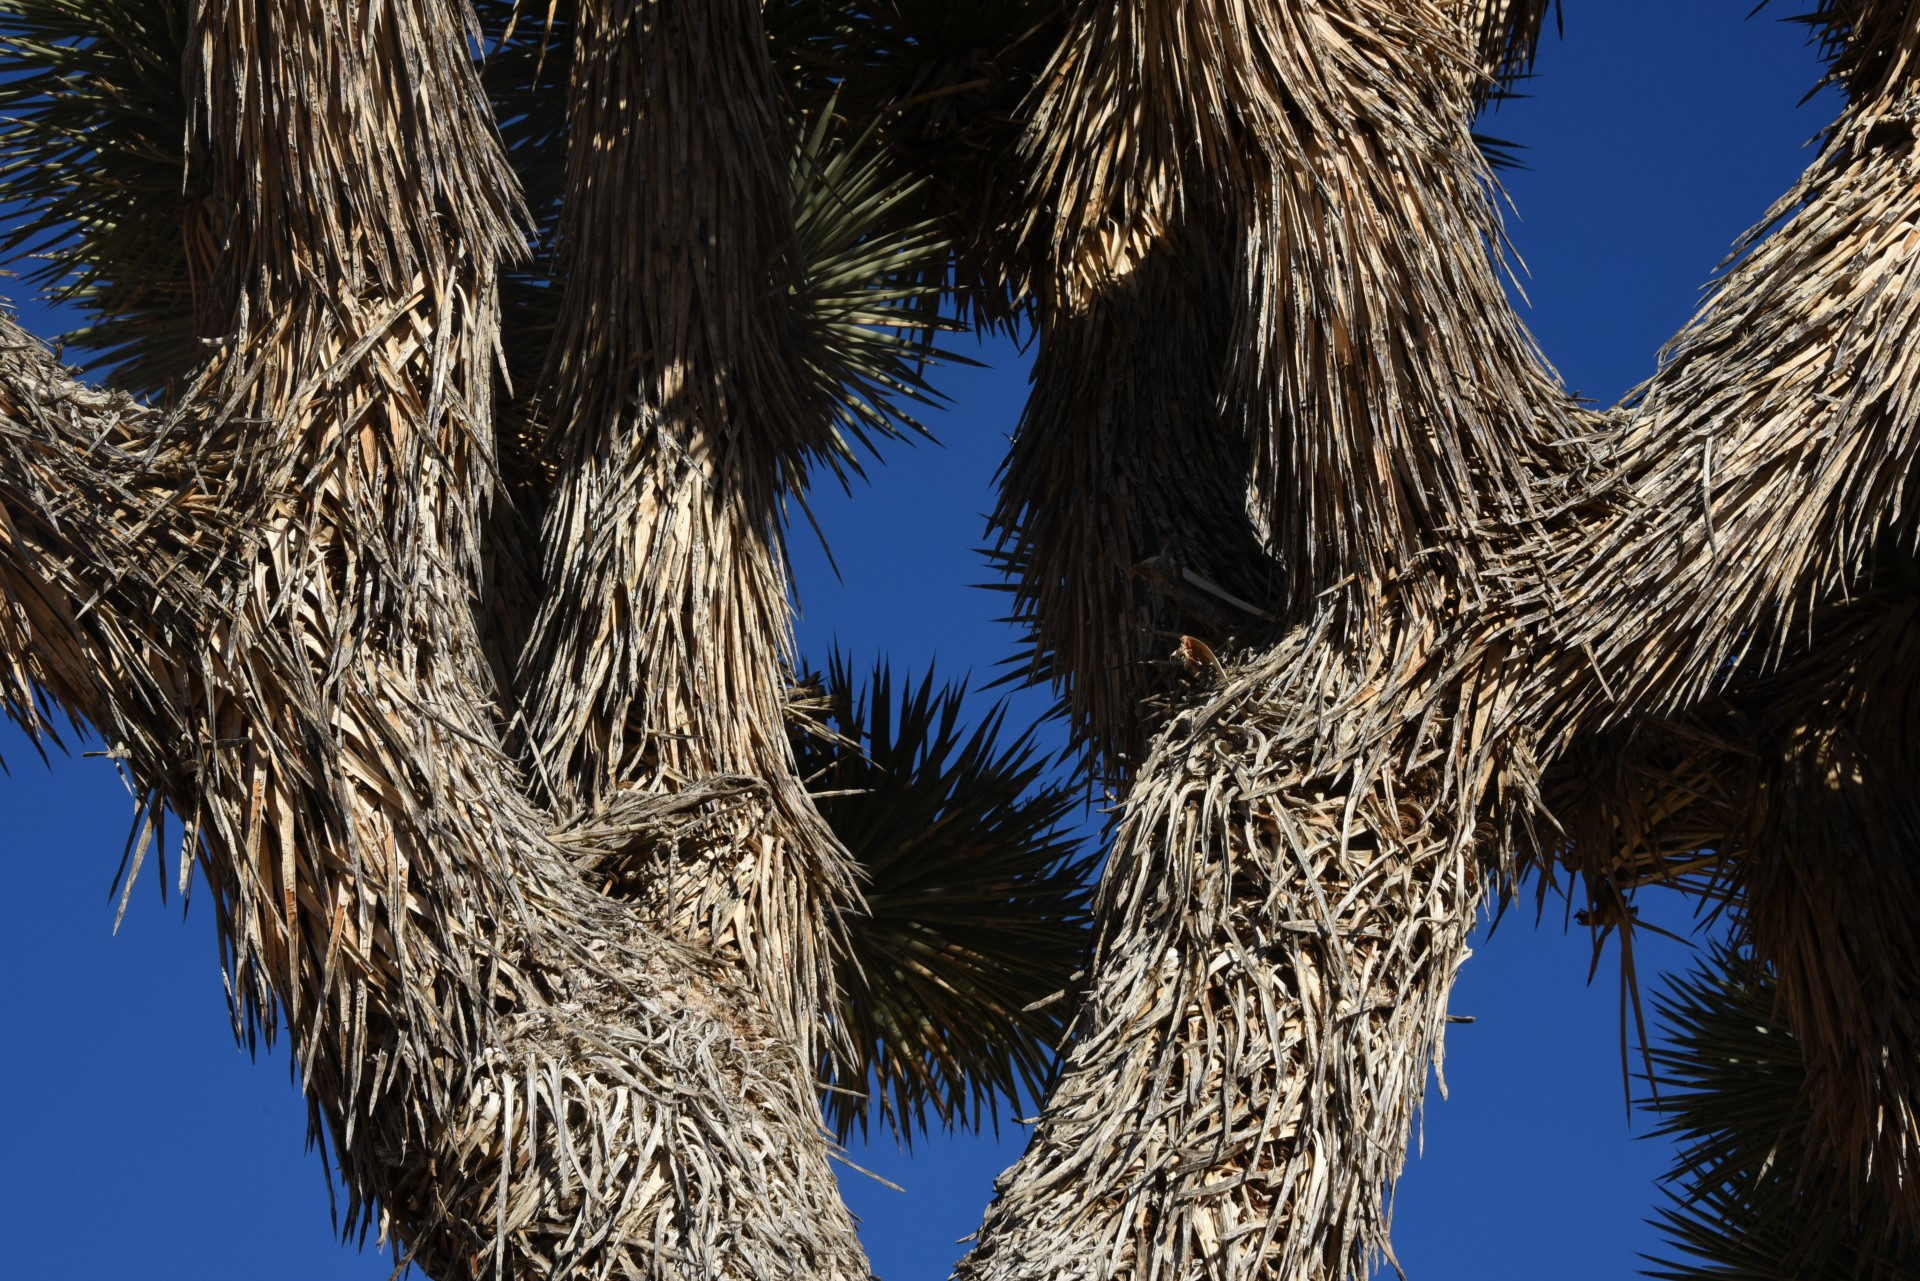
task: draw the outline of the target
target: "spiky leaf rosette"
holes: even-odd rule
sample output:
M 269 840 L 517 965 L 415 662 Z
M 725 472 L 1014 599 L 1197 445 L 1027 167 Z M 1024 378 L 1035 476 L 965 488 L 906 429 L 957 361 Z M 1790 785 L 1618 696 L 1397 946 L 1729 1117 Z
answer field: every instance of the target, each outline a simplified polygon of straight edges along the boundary
M 811 118 L 830 103 L 852 120 L 872 123 L 890 160 L 921 183 L 912 202 L 917 217 L 934 221 L 953 248 L 952 263 L 930 264 L 922 283 L 951 285 L 951 300 L 962 316 L 987 326 L 1012 324 L 1026 305 L 1009 281 L 993 236 L 1010 153 L 1022 131 L 1020 107 L 1063 33 L 1066 5 L 1057 0 L 889 0 L 854 6 L 830 0 L 771 0 L 764 9 L 775 56 L 796 109 Z
M 811 122 L 795 154 L 791 183 L 795 242 L 803 276 L 795 300 L 807 369 L 832 423 L 827 445 L 816 455 L 844 484 L 848 469 L 859 472 L 856 444 L 873 453 L 879 440 L 927 433 L 911 415 L 908 404 L 936 399 L 922 373 L 936 354 L 933 333 L 952 326 L 940 320 L 940 289 L 952 243 L 933 220 L 916 217 L 914 199 L 924 182 L 902 174 L 880 148 L 875 130 L 839 119 L 830 106 Z
M 1798 1036 L 1780 1022 L 1778 995 L 1771 975 L 1748 954 L 1721 947 L 1687 975 L 1675 977 L 1658 1003 L 1665 1038 L 1653 1054 L 1663 1088 L 1653 1106 L 1663 1119 L 1655 1134 L 1676 1139 L 1680 1156 L 1661 1184 L 1666 1201 L 1656 1217 L 1670 1248 L 1689 1258 L 1653 1260 L 1647 1274 L 1671 1281 L 1891 1281 L 1920 1274 L 1920 1241 L 1894 1227 L 1895 1213 L 1878 1184 L 1846 1175 L 1826 1160 L 1807 1094 L 1807 1077 Z
M 42 260 L 25 279 L 44 298 L 77 304 L 92 322 L 62 337 L 67 346 L 87 353 L 89 362 L 113 367 L 109 383 L 142 394 L 160 394 L 197 363 L 188 244 L 199 196 L 186 182 L 187 105 L 182 80 L 185 23 L 180 6 L 161 0 L 0 0 L 0 56 L 8 72 L 0 81 L 0 203 L 32 212 L 0 239 L 0 253 L 36 253 Z M 212 247 L 203 244 L 198 259 L 204 262 Z
M 846 922 L 851 964 L 843 964 L 840 1010 L 850 1050 L 828 1066 L 827 1117 L 842 1138 L 878 1119 L 905 1142 L 930 1123 L 974 1129 L 994 1118 L 997 1107 L 1037 1097 L 1049 1074 L 1069 1001 L 1047 1001 L 1067 989 L 1086 951 L 1091 857 L 1065 827 L 1078 793 L 1067 785 L 1043 781 L 1048 763 L 1028 731 L 1003 743 L 1004 708 L 996 708 L 969 730 L 963 723 L 965 684 L 936 686 L 933 672 L 896 690 L 887 664 L 877 664 L 864 690 L 857 690 L 848 662 L 836 652 L 824 680 L 825 719 L 797 726 L 794 747 L 829 822 L 863 873 L 867 912 Z

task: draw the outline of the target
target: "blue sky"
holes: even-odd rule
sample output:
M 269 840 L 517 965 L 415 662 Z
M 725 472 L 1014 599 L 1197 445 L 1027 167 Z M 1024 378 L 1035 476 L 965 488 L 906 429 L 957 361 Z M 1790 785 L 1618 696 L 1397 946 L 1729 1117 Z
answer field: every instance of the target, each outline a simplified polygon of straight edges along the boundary
M 14 1277 L 383 1278 L 390 1261 L 336 1242 L 319 1160 L 302 1150 L 305 1118 L 283 1050 L 250 1058 L 234 1045 L 226 1013 L 209 901 L 162 903 L 149 865 L 116 938 L 108 893 L 132 807 L 107 760 L 57 756 L 49 769 L 16 730 L 0 731 L 0 848 L 11 890 L 0 905 L 0 967 L 16 977 L 0 991 L 0 1097 L 7 1098 L 0 1191 L 11 1231 L 0 1271 Z M 1693 310 L 1716 262 L 1813 156 L 1803 146 L 1832 116 L 1830 96 L 1797 106 L 1819 75 L 1813 54 L 1779 2 L 1748 21 L 1751 0 L 1567 0 L 1565 40 L 1548 34 L 1536 78 L 1484 123 L 1488 132 L 1524 145 L 1527 169 L 1506 174 L 1513 238 L 1528 267 L 1526 316 L 1570 387 L 1607 402 L 1653 370 L 1656 351 Z M 1564 932 L 1557 902 L 1537 929 L 1529 900 L 1477 942 L 1453 1006 L 1478 1021 L 1449 1033 L 1446 1102 L 1433 1095 L 1396 1207 L 1399 1262 L 1416 1281 L 1627 1278 L 1657 1239 L 1642 1223 L 1668 1153 L 1628 1124 L 1622 1098 L 1616 956 L 1610 950 L 1590 988 L 1586 931 Z M 975 349 L 970 338 L 956 345 L 991 367 L 945 371 L 950 408 L 928 418 L 944 445 L 893 449 L 851 499 L 824 492 L 814 504 L 844 578 L 837 582 L 807 533 L 794 537 L 802 651 L 821 656 L 836 638 L 859 657 L 884 650 L 897 666 L 987 679 L 1009 646 L 1002 596 L 970 587 L 988 576 L 976 553 L 995 469 L 1024 399 L 1026 360 L 1005 343 Z M 998 1135 L 922 1140 L 909 1161 L 885 1139 L 850 1155 L 908 1189 L 903 1195 L 848 1171 L 843 1181 L 886 1281 L 943 1278 L 989 1198 L 992 1177 L 1017 1155 L 1025 1130 L 1008 1119 Z M 1643 985 L 1685 949 L 1651 938 L 1640 948 Z M 1686 904 L 1643 898 L 1647 916 L 1686 932 Z

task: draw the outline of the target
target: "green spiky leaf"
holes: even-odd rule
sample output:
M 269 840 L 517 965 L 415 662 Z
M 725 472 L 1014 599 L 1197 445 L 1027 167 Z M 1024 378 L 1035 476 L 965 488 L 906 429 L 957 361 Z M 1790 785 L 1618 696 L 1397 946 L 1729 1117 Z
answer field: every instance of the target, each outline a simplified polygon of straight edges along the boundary
M 828 1067 L 827 1118 L 842 1138 L 878 1119 L 905 1142 L 935 1119 L 943 1126 L 979 1129 L 1002 1107 L 1035 1097 L 1045 1083 L 1071 1002 L 1057 998 L 1071 986 L 1088 944 L 1090 859 L 1066 825 L 1079 792 L 1043 779 L 1048 763 L 1027 732 L 1002 745 L 1003 709 L 996 708 L 970 730 L 962 724 L 964 686 L 936 686 L 933 675 L 896 689 L 884 662 L 858 692 L 846 661 L 836 653 L 824 678 L 825 724 L 795 733 L 796 748 L 826 816 L 865 874 L 869 914 L 852 918 L 840 1011 L 851 1050 Z
M 962 317 L 987 327 L 1012 326 L 1026 316 L 1026 300 L 1011 295 L 1004 267 L 989 244 L 999 213 L 995 203 L 1008 189 L 1008 162 L 1022 129 L 1020 106 L 1061 39 L 1067 7 L 1058 0 L 892 0 L 850 7 L 831 0 L 776 0 L 764 7 L 775 58 L 797 110 L 813 119 L 828 105 L 871 128 L 893 168 L 914 183 L 912 220 L 932 223 L 951 250 L 950 262 L 928 263 L 918 283 L 945 288 Z
M 820 398 L 831 414 L 833 450 L 823 460 L 845 481 L 844 469 L 859 470 L 854 445 L 873 451 L 879 439 L 926 433 L 907 409 L 908 404 L 937 398 L 924 378 L 925 365 L 937 356 L 933 334 L 952 325 L 940 316 L 941 286 L 952 247 L 935 222 L 915 219 L 912 198 L 920 183 L 899 176 L 868 127 L 856 132 L 829 105 L 808 126 L 795 156 L 792 178 L 795 235 L 803 272 L 802 296 L 795 301 L 808 343 L 808 362 Z
M 1796 1035 L 1780 1023 L 1772 981 L 1747 955 L 1721 946 L 1690 974 L 1676 977 L 1658 1003 L 1664 1043 L 1653 1054 L 1662 1089 L 1653 1107 L 1663 1118 L 1654 1134 L 1674 1138 L 1680 1155 L 1661 1183 L 1665 1199 L 1655 1221 L 1680 1259 L 1652 1259 L 1646 1274 L 1668 1281 L 1891 1281 L 1920 1275 L 1920 1243 L 1898 1229 L 1877 1183 L 1847 1178 L 1819 1148 L 1804 1091 L 1805 1071 Z
M 0 239 L 0 252 L 35 254 L 40 260 L 24 277 L 42 298 L 76 305 L 92 317 L 91 323 L 63 337 L 64 345 L 88 353 L 88 363 L 109 369 L 109 382 L 137 393 L 159 395 L 198 362 L 185 228 L 195 202 L 183 149 L 187 112 L 181 72 L 186 23 L 181 6 L 161 0 L 0 0 L 0 55 L 8 73 L 0 77 L 0 201 L 32 213 Z

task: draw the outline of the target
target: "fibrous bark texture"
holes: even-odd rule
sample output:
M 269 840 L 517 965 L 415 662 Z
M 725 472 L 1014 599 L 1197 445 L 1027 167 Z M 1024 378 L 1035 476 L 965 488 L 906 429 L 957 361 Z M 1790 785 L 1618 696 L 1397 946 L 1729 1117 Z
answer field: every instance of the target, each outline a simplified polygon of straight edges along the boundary
M 1564 399 L 1507 303 L 1496 271 L 1500 228 L 1470 122 L 1485 85 L 1475 41 L 1505 48 L 1509 27 L 1476 12 L 1471 25 L 1437 4 L 1275 3 L 1249 9 L 1197 0 L 1082 4 L 1036 102 L 1024 150 L 1027 179 L 1014 244 L 1045 315 L 1034 395 L 1006 477 L 1000 518 L 1022 577 L 1017 600 L 1035 632 L 1037 668 L 1065 687 L 1077 727 L 1119 777 L 1139 755 L 1157 655 L 1184 632 L 1211 648 L 1271 638 L 1338 589 L 1360 603 L 1446 542 L 1450 558 L 1479 558 L 1481 535 L 1525 523 L 1568 417 Z M 1156 390 L 1123 400 L 1111 379 L 1089 389 L 1090 350 L 1124 354 L 1134 379 Z M 1089 500 L 1058 512 L 1062 487 Z M 1343 614 L 1364 625 L 1370 605 Z
M 826 411 L 810 382 L 793 301 L 800 284 L 788 181 L 791 152 L 756 1 L 634 4 L 593 0 L 576 6 L 568 194 L 560 233 L 566 285 L 544 398 L 558 478 L 541 539 L 546 593 L 523 664 L 533 756 L 558 805 L 594 810 L 623 789 L 671 793 L 722 775 L 755 780 L 754 792 L 713 815 L 714 840 L 638 850 L 606 867 L 662 925 L 737 958 L 744 977 L 770 994 L 796 1044 L 814 1046 L 833 994 L 829 957 L 838 914 L 855 896 L 846 856 L 806 796 L 794 764 L 783 711 L 791 667 L 790 617 L 778 505 L 827 431 Z
M 1141 0 L 1080 6 L 1027 140 L 1034 209 L 1059 207 L 1056 223 L 1030 223 L 1025 243 L 1052 309 L 1007 492 L 1032 496 L 1012 515 L 1037 642 L 1099 747 L 1135 752 L 1144 696 L 1157 693 L 1164 726 L 1132 781 L 1101 893 L 1097 953 L 1062 1072 L 1028 1153 L 1004 1181 L 963 1277 L 1362 1276 L 1387 1242 L 1382 1196 L 1398 1172 L 1471 922 L 1500 857 L 1491 833 L 1518 819 L 1534 786 L 1530 739 L 1507 718 L 1506 639 L 1468 627 L 1483 570 L 1556 505 L 1549 478 L 1576 417 L 1508 307 L 1495 272 L 1499 229 L 1469 125 L 1483 90 L 1481 29 L 1440 6 L 1357 3 L 1234 6 Z M 1055 352 L 1082 326 L 1102 323 L 1101 349 L 1134 352 L 1155 372 L 1185 357 L 1181 413 L 1050 385 L 1083 365 Z M 1256 617 L 1194 636 L 1201 610 L 1127 616 L 1104 604 L 1143 549 L 1141 530 L 1168 542 L 1173 583 L 1223 616 L 1267 565 Z M 1079 476 L 1138 454 L 1152 462 L 1129 468 L 1087 535 L 1046 506 L 1039 477 Z M 1146 657 L 1178 643 L 1198 679 L 1171 698 Z M 1191 469 L 1211 457 L 1212 490 L 1190 484 Z M 1230 551 L 1209 563 L 1188 548 Z
M 4 630 L 10 710 L 33 724 L 40 695 L 98 728 L 150 792 L 149 818 L 171 807 L 214 884 L 238 1014 L 267 1034 L 284 1018 L 313 1108 L 350 1193 L 348 1228 L 374 1217 L 431 1276 L 866 1276 L 851 1222 L 834 1191 L 814 1096 L 812 1055 L 794 1039 L 789 1005 L 758 990 L 703 937 L 604 897 L 583 873 L 634 846 L 706 850 L 740 840 L 726 816 L 628 794 L 558 811 L 502 744 L 502 715 L 475 619 L 486 508 L 495 483 L 490 405 L 498 356 L 495 280 L 524 223 L 468 52 L 467 15 L 443 0 L 305 5 L 208 0 L 193 12 L 193 151 L 219 253 L 204 271 L 199 323 L 213 354 L 177 408 L 165 416 L 80 389 L 14 326 L 4 332 Z
M 1137 268 L 1073 312 L 1053 317 L 1038 348 L 1031 397 L 1003 477 L 998 525 L 1004 534 L 1006 566 L 1017 575 L 1016 605 L 1033 628 L 1032 672 L 1060 682 L 1075 731 L 1117 779 L 1139 764 L 1148 735 L 1187 683 L 1168 654 L 1182 634 L 1219 648 L 1266 632 L 1281 577 L 1244 505 L 1246 449 L 1218 410 L 1230 309 L 1223 295 L 1229 281 L 1200 235 L 1185 245 L 1161 243 Z M 1160 322 L 1170 311 L 1191 307 L 1198 292 L 1212 311 L 1168 333 Z
M 1228 677 L 1200 706 L 1178 714 L 1159 737 L 1128 802 L 1100 895 L 1101 926 L 1087 1004 L 1030 1149 L 1005 1182 L 961 1277 L 1342 1277 L 1363 1275 L 1387 1236 L 1382 1194 L 1397 1176 L 1445 1019 L 1446 1001 L 1484 885 L 1483 832 L 1456 828 L 1451 815 L 1478 813 L 1490 779 L 1457 767 L 1480 756 L 1457 693 L 1435 691 L 1429 635 L 1378 651 L 1358 670 L 1328 653 L 1328 636 L 1304 631 Z
M 1821 14 L 1852 102 L 1815 163 L 1633 403 L 1605 417 L 1577 410 L 1528 344 L 1492 274 L 1500 235 L 1467 133 L 1473 103 L 1522 62 L 1545 6 L 1278 4 L 1247 8 L 1143 0 L 1080 7 L 1028 136 L 1030 184 L 1061 217 L 1027 224 L 1023 250 L 1061 315 L 1096 314 L 1185 227 L 1227 219 L 1240 255 L 1142 325 L 1137 347 L 1161 358 L 1232 315 L 1217 410 L 1248 450 L 1248 510 L 1286 576 L 1269 640 L 1245 628 L 1209 691 L 1176 703 L 1133 781 L 1100 898 L 1099 948 L 1059 1084 L 961 1271 L 965 1277 L 1172 1276 L 1339 1278 L 1362 1275 L 1388 1249 L 1380 1196 L 1396 1174 L 1474 908 L 1514 856 L 1584 872 L 1598 923 L 1631 929 L 1633 888 L 1669 878 L 1738 894 L 1740 917 L 1809 1037 L 1809 1083 L 1843 1167 L 1909 1200 L 1919 1078 L 1898 977 L 1916 958 L 1904 924 L 1907 751 L 1864 747 L 1896 732 L 1905 683 L 1891 683 L 1913 547 L 1913 119 L 1907 59 L 1917 39 L 1912 6 L 1830 5 Z M 1045 520 L 1025 517 L 1027 617 L 1078 713 L 1091 718 L 1145 636 L 1107 631 L 1104 650 L 1080 642 L 1066 595 L 1097 601 L 1110 563 L 1048 555 Z M 1659 785 L 1573 786 L 1548 766 L 1624 748 Z M 1017 448 L 1060 474 L 1084 474 L 1090 433 L 1058 428 Z M 1101 517 L 1116 532 L 1166 504 L 1147 489 Z M 1157 429 L 1151 413 L 1102 427 L 1124 454 Z M 1834 606 L 1891 573 L 1894 606 Z M 1856 940 L 1831 941 L 1845 903 L 1857 914 Z M 1570 807 L 1564 828 L 1542 804 L 1542 781 Z M 1125 722 L 1089 741 L 1126 744 Z

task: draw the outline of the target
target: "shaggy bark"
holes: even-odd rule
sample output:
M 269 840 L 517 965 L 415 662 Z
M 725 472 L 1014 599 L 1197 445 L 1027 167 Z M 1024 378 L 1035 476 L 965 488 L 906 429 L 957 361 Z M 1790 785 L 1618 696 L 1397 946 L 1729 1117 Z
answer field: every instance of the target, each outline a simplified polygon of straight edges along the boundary
M 1486 886 L 1489 833 L 1453 826 L 1480 811 L 1489 791 L 1485 745 L 1473 743 L 1472 696 L 1432 662 L 1439 637 L 1414 631 L 1388 639 L 1358 668 L 1335 655 L 1326 630 L 1304 631 L 1229 674 L 1202 705 L 1174 717 L 1135 783 L 1101 890 L 1097 957 L 1066 1061 L 1027 1153 L 1010 1174 L 960 1275 L 966 1277 L 1361 1277 L 1387 1237 L 1382 1195 L 1398 1174 L 1472 918 Z
M 1218 5 L 1141 2 L 1080 8 L 1028 137 L 1034 207 L 1063 210 L 1038 254 L 1053 321 L 1042 343 L 1114 306 L 1174 243 L 1211 249 L 1210 271 L 1189 270 L 1108 349 L 1167 352 L 1166 315 L 1203 334 L 1216 325 L 1232 353 L 1200 429 L 1242 442 L 1240 504 L 1185 507 L 1184 472 L 1150 467 L 1117 505 L 1137 520 L 1161 508 L 1190 513 L 1189 543 L 1257 529 L 1284 582 L 1267 633 L 1219 668 L 1219 684 L 1175 708 L 1132 786 L 1101 894 L 1097 954 L 1062 1072 L 1026 1157 L 1006 1177 L 963 1277 L 1361 1276 L 1387 1241 L 1383 1194 L 1397 1175 L 1474 912 L 1535 782 L 1530 733 L 1505 715 L 1519 673 L 1509 641 L 1476 626 L 1501 589 L 1482 577 L 1546 518 L 1574 413 L 1504 301 L 1490 251 L 1500 234 L 1469 127 L 1483 88 L 1481 26 L 1436 5 L 1277 4 L 1244 23 Z M 1075 642 L 1106 565 L 1058 556 L 1043 516 L 1026 517 L 1030 618 L 1075 695 L 1112 686 L 1114 667 L 1147 674 L 1135 656 Z M 1108 445 L 1091 433 L 1055 429 L 1019 449 L 1059 475 L 1079 476 Z M 1161 423 L 1121 413 L 1108 434 L 1160 441 Z M 1052 369 L 1043 345 L 1034 404 L 1073 400 L 1039 381 Z M 1186 652 L 1203 674 L 1216 656 L 1187 640 Z
M 636 841 L 697 851 L 736 839 L 725 820 L 636 797 L 601 806 L 587 822 L 557 823 L 500 744 L 496 701 L 474 614 L 491 472 L 497 276 L 523 221 L 467 52 L 464 15 L 439 0 L 311 8 L 220 0 L 195 11 L 195 165 L 205 166 L 208 216 L 225 246 L 200 302 L 215 353 L 177 409 L 165 417 L 77 388 L 14 326 L 5 330 L 7 693 L 13 713 L 33 724 L 35 688 L 100 730 L 159 804 L 179 814 L 214 886 L 239 1014 L 266 1033 L 284 1016 L 313 1106 L 350 1193 L 348 1229 L 373 1214 L 432 1275 L 866 1275 L 852 1223 L 834 1191 L 814 1096 L 814 1064 L 772 1006 L 698 939 L 676 939 L 588 884 L 580 872 Z
M 1066 211 L 1049 247 L 1060 297 L 1089 310 L 1125 279 L 1177 217 L 1218 191 L 1246 192 L 1241 334 L 1226 394 L 1254 451 L 1252 503 L 1295 583 L 1290 634 L 1223 667 L 1217 692 L 1173 717 L 1133 785 L 1100 898 L 1099 950 L 1061 1075 L 1026 1157 L 1007 1175 L 963 1277 L 1137 1276 L 1334 1278 L 1361 1275 L 1388 1246 L 1380 1196 L 1397 1174 L 1474 908 L 1515 849 L 1540 864 L 1608 865 L 1620 836 L 1570 848 L 1538 801 L 1542 767 L 1593 733 L 1695 708 L 1736 674 L 1802 651 L 1814 612 L 1913 547 L 1912 285 L 1912 7 L 1833 6 L 1828 16 L 1855 99 L 1804 182 L 1780 202 L 1781 225 L 1724 283 L 1639 402 L 1603 420 L 1577 412 L 1524 340 L 1489 272 L 1498 233 L 1468 157 L 1472 47 L 1438 6 L 1272 5 L 1244 27 L 1194 2 L 1084 8 L 1041 109 L 1040 181 Z M 1910 1199 L 1914 1061 L 1896 981 L 1854 947 L 1820 946 L 1809 929 L 1862 887 L 1841 868 L 1866 831 L 1907 844 L 1905 810 L 1846 785 L 1775 856 L 1822 866 L 1826 900 L 1761 867 L 1748 881 L 1755 939 L 1796 972 L 1797 1025 L 1830 1040 L 1814 1053 L 1831 1141 L 1855 1171 Z M 1796 797 L 1858 731 L 1795 727 L 1774 790 Z M 1243 148 L 1209 132 L 1265 100 L 1277 105 Z M 1871 939 L 1911 951 L 1896 908 L 1867 912 Z M 1049 445 L 1069 475 L 1080 438 L 1060 432 Z M 1829 719 L 1860 695 L 1807 699 Z M 1061 674 L 1077 686 L 1110 679 L 1093 665 Z M 1207 324 L 1211 293 L 1173 311 Z M 1736 821 L 1694 845 L 1738 845 Z M 1294 64 L 1259 84 L 1263 57 Z M 1145 103 L 1119 127 L 1113 101 Z M 1032 609 L 1043 647 L 1052 620 Z
M 827 409 L 811 384 L 794 301 L 801 287 L 789 188 L 790 148 L 757 0 L 712 3 L 581 3 L 576 10 L 567 198 L 560 235 L 564 290 L 550 367 L 541 396 L 557 478 L 541 538 L 546 593 L 521 667 L 534 757 L 562 809 L 604 807 L 622 788 L 670 794 L 723 775 L 754 780 L 757 799 L 715 817 L 727 835 L 698 845 L 638 847 L 601 868 L 663 928 L 735 958 L 746 981 L 769 994 L 789 1036 L 813 1059 L 827 1033 L 839 915 L 857 900 L 848 859 L 804 792 L 787 734 L 784 702 L 794 663 L 779 504 L 827 438 Z

